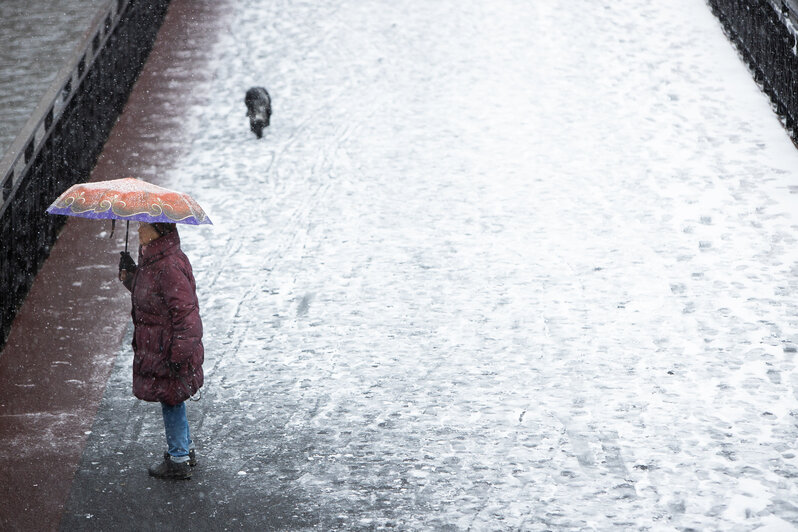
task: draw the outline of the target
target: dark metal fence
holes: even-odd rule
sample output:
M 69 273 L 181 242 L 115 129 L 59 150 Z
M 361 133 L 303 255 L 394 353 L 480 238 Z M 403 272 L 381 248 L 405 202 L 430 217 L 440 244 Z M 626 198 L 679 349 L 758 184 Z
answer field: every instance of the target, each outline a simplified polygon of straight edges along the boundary
M 770 98 L 774 108 L 794 143 L 798 143 L 798 31 L 798 0 L 707 0 L 713 12 L 721 22 L 727 35 L 737 48 L 747 63 L 757 83 Z
M 4 344 L 16 313 L 65 221 L 65 217 L 48 215 L 44 211 L 62 191 L 77 182 L 86 181 L 152 47 L 170 0 L 116 0 L 98 15 L 67 64 L 60 72 L 28 122 L 0 162 L 0 350 Z

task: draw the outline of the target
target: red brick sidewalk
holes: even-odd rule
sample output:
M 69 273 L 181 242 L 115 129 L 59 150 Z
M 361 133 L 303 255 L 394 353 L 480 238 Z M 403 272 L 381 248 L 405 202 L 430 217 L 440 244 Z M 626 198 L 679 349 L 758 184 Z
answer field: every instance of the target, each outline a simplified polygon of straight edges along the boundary
M 0 356 L 0 530 L 49 530 L 56 529 L 79 461 L 129 318 L 129 297 L 116 280 L 118 253 L 123 247 L 125 225 L 109 240 L 110 222 L 70 218 L 18 314 L 7 343 Z M 90 179 L 94 181 L 133 176 L 159 183 L 159 172 L 180 155 L 181 145 L 178 129 L 182 112 L 200 96 L 191 90 L 205 79 L 204 65 L 222 22 L 224 2 L 173 0 L 152 53 Z M 133 248 L 137 245 L 134 230 L 131 239 Z

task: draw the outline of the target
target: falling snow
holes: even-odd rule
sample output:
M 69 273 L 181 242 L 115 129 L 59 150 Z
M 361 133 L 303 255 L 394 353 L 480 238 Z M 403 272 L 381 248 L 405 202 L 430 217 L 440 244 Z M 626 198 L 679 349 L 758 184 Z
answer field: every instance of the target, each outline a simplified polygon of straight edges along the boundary
M 231 4 L 199 99 L 184 121 L 183 155 L 163 172 L 163 186 L 191 192 L 217 225 L 182 230 L 183 245 L 194 266 L 205 328 L 207 386 L 203 400 L 189 406 L 206 475 L 235 476 L 235 493 L 286 491 L 298 496 L 309 528 L 435 530 L 794 530 L 798 525 L 798 408 L 796 363 L 798 154 L 705 4 L 693 1 L 322 2 L 255 1 Z M 129 350 L 122 349 L 103 407 L 120 414 L 115 437 L 90 436 L 88 449 L 162 446 L 160 419 L 148 409 L 143 426 L 129 428 Z M 242 96 L 250 85 L 266 85 L 273 99 L 272 123 L 260 141 L 249 131 Z

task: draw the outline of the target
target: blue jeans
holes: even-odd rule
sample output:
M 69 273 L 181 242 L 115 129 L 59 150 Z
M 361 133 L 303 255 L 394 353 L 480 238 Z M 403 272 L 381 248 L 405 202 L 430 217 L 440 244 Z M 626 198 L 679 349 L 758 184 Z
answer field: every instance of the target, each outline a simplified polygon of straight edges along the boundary
M 166 437 L 168 448 L 168 452 L 171 457 L 176 458 L 175 462 L 181 462 L 188 459 L 189 450 L 193 448 L 193 443 L 190 437 L 190 433 L 186 413 L 185 402 L 171 406 L 161 402 Z

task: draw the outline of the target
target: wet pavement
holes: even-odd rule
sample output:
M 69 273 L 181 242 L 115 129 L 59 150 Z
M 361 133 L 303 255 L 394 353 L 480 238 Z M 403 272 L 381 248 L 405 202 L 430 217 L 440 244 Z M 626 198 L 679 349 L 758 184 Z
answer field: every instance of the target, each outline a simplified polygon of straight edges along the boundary
M 3 0 L 0 4 L 0 159 L 23 127 L 61 68 L 79 43 L 99 10 L 109 4 L 109 0 L 38 0 L 34 3 L 24 0 Z
M 200 459 L 191 482 L 171 483 L 148 478 L 145 469 L 163 453 L 163 429 L 158 406 L 133 400 L 130 390 L 130 324 L 113 322 L 120 340 L 95 354 L 113 366 L 59 522 L 62 530 L 187 528 L 201 530 L 794 530 L 798 525 L 796 322 L 798 198 L 795 194 L 798 154 L 705 5 L 685 0 L 641 6 L 636 2 L 342 2 L 333 4 L 263 1 L 202 3 L 206 10 L 148 65 L 94 177 L 126 169 L 168 187 L 192 192 L 217 225 L 181 229 L 184 249 L 194 265 L 206 334 L 206 388 L 187 408 Z M 262 83 L 272 93 L 274 114 L 262 141 L 250 134 L 242 100 L 247 87 Z M 114 259 L 97 271 L 98 282 L 113 280 Z M 87 333 L 103 316 L 84 322 Z
M 16 318 L 0 361 L 0 530 L 56 530 L 87 440 L 130 317 L 130 295 L 119 289 L 116 270 L 125 232 L 118 227 L 113 239 L 109 239 L 110 223 L 71 217 L 66 224 Z M 180 81 L 185 87 L 202 70 L 219 16 L 214 3 L 174 1 L 166 23 L 168 28 L 151 54 L 146 72 L 142 73 L 125 110 L 113 130 L 90 179 L 103 180 L 133 175 L 157 182 L 158 175 L 154 160 L 164 165 L 172 164 L 181 151 L 181 143 L 150 140 L 163 133 L 167 140 L 181 121 L 181 113 L 195 101 L 170 90 L 170 85 Z M 185 68 L 178 74 L 169 70 L 178 61 Z

